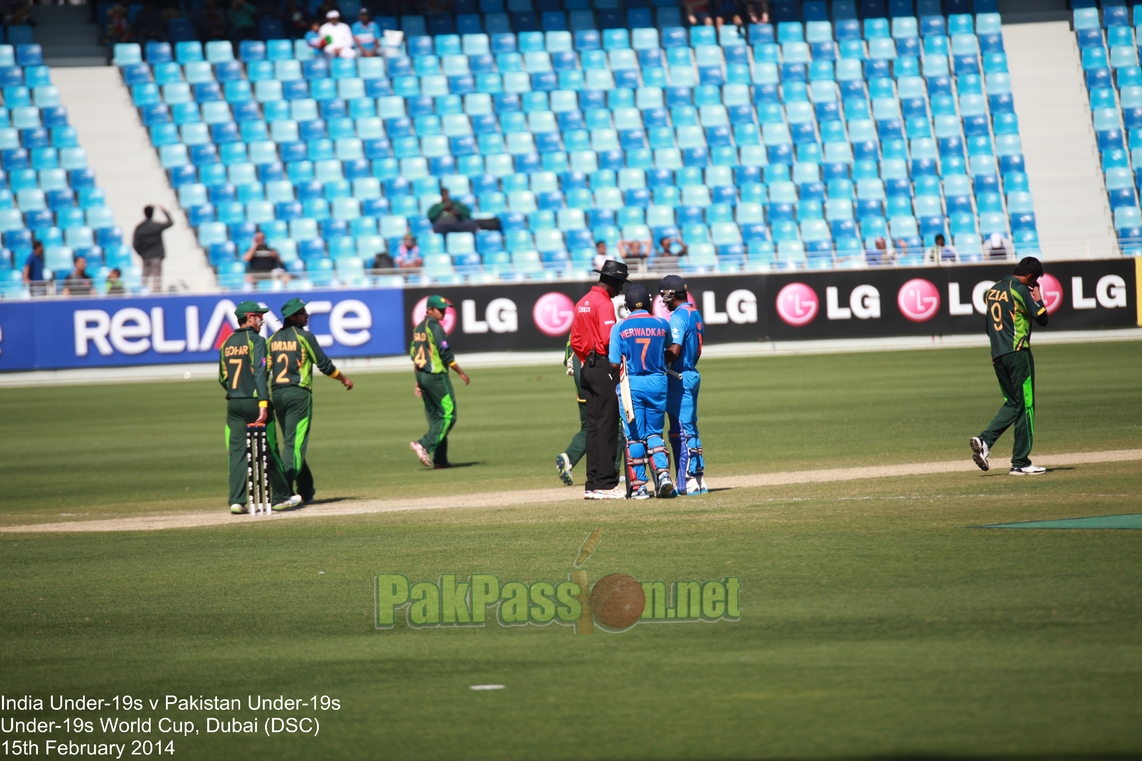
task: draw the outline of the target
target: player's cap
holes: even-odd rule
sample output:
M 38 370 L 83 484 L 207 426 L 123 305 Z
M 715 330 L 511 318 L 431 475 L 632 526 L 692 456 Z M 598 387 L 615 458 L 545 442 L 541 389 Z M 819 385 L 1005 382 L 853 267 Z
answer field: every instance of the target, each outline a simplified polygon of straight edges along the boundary
M 687 285 L 684 279 L 678 275 L 668 275 L 663 277 L 659 284 L 659 292 L 671 291 L 678 293 L 686 293 Z
M 429 296 L 426 303 L 426 308 L 434 308 L 443 311 L 450 307 L 454 306 L 442 296 L 434 294 Z
M 306 307 L 306 303 L 299 298 L 295 297 L 285 303 L 281 308 L 280 313 L 283 318 L 287 318 L 301 311 Z
M 331 10 L 327 12 L 326 17 L 328 19 L 335 19 L 340 18 L 340 14 L 338 10 Z
M 623 281 L 628 280 L 628 268 L 626 264 L 622 262 L 608 259 L 604 261 L 601 267 L 592 271 L 598 273 L 603 276 Z
M 368 16 L 369 12 L 368 8 L 364 7 L 361 7 L 358 12 L 358 16 Z
M 625 296 L 625 303 L 628 309 L 632 311 L 637 310 L 649 310 L 651 302 L 651 298 L 648 290 L 645 286 L 638 284 L 632 284 L 628 289 Z
M 270 310 L 251 300 L 246 300 L 237 305 L 234 313 L 240 322 L 249 314 L 255 313 L 262 314 L 269 312 Z

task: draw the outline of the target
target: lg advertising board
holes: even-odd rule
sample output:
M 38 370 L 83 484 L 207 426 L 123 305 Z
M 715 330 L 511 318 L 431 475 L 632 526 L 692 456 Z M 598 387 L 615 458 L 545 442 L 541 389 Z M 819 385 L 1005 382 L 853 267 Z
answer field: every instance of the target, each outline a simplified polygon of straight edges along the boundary
M 943 268 L 841 270 L 687 277 L 691 299 L 704 315 L 706 343 L 898 336 L 930 336 L 984 333 L 984 293 L 996 280 L 1012 271 L 1011 263 Z M 276 315 L 281 305 L 295 294 L 310 302 L 311 328 L 332 357 L 378 357 L 404 354 L 429 294 L 440 293 L 454 303 L 443 323 L 457 352 L 563 349 L 579 299 L 592 285 L 587 282 L 533 282 L 516 284 L 258 294 L 257 299 L 272 310 L 268 323 L 270 331 L 281 325 Z M 225 296 L 129 298 L 0 303 L 0 371 L 214 362 L 216 347 L 236 325 L 232 308 L 241 295 Z M 1140 325 L 1138 262 L 1128 259 L 1048 263 L 1041 284 L 1051 319 L 1049 330 L 1124 328 Z M 659 277 L 635 278 L 656 293 Z M 655 311 L 666 314 L 656 299 Z
M 706 344 L 782 340 L 983 334 L 984 293 L 997 279 L 1012 272 L 1013 264 L 944 268 L 880 269 L 687 277 L 690 297 L 704 316 Z M 464 352 L 563 348 L 571 325 L 576 301 L 591 287 L 591 283 L 545 283 L 494 286 L 411 289 L 405 290 L 406 340 L 416 322 L 422 319 L 427 295 L 439 291 L 454 304 L 443 321 L 454 350 Z M 1140 323 L 1136 261 L 1120 260 L 1049 263 L 1041 283 L 1053 330 L 1072 330 L 1133 327 Z M 634 278 L 655 293 L 659 278 Z M 656 297 L 655 311 L 666 314 Z

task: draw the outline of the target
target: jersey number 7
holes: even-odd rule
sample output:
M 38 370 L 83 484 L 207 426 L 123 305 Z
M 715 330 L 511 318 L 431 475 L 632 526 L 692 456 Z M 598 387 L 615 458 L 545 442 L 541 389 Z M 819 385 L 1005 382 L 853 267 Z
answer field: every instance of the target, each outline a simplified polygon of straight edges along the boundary
M 636 343 L 642 346 L 641 361 L 642 369 L 646 370 L 646 355 L 652 340 L 649 338 L 644 338 L 642 339 L 636 339 Z

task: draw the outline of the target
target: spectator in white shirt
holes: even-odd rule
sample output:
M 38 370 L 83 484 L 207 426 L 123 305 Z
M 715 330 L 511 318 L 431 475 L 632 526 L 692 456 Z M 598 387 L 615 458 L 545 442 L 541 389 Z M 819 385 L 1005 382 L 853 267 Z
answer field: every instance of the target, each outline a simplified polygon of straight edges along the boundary
M 328 41 L 323 50 L 326 55 L 332 57 L 353 58 L 357 56 L 354 37 L 351 29 L 348 25 L 341 22 L 339 10 L 331 10 L 326 15 L 326 23 L 319 29 L 319 35 Z

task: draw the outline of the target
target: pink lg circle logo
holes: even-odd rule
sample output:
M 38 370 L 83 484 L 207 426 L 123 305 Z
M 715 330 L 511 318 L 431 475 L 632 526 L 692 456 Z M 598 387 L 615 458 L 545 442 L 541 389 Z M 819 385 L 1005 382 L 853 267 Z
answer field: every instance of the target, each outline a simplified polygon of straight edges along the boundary
M 781 289 L 777 296 L 776 303 L 777 312 L 783 321 L 792 326 L 797 327 L 803 326 L 813 321 L 819 310 L 819 301 L 814 289 L 803 283 L 795 282 L 787 285 Z
M 567 334 L 571 327 L 575 312 L 575 304 L 567 295 L 556 292 L 550 292 L 540 297 L 536 302 L 533 309 L 533 319 L 540 332 L 548 336 L 562 336 Z
M 918 278 L 906 282 L 901 288 L 898 294 L 898 306 L 902 314 L 909 320 L 913 322 L 925 322 L 935 316 L 939 309 L 941 301 L 939 292 L 936 286 L 926 279 Z
M 412 312 L 412 322 L 414 327 L 420 323 L 426 316 L 427 295 L 416 303 Z M 451 333 L 456 324 L 456 314 L 454 308 L 450 307 L 445 311 L 444 319 L 441 322 L 447 335 Z
M 664 319 L 669 320 L 672 313 L 668 308 L 664 306 L 660 295 L 656 295 L 653 300 L 652 309 L 652 313 L 656 316 Z M 687 292 L 687 300 L 692 305 L 696 305 L 693 294 Z
M 1048 314 L 1054 314 L 1059 308 L 1063 302 L 1064 294 L 1061 284 L 1058 279 L 1049 274 L 1045 274 L 1038 280 L 1042 298 Z

